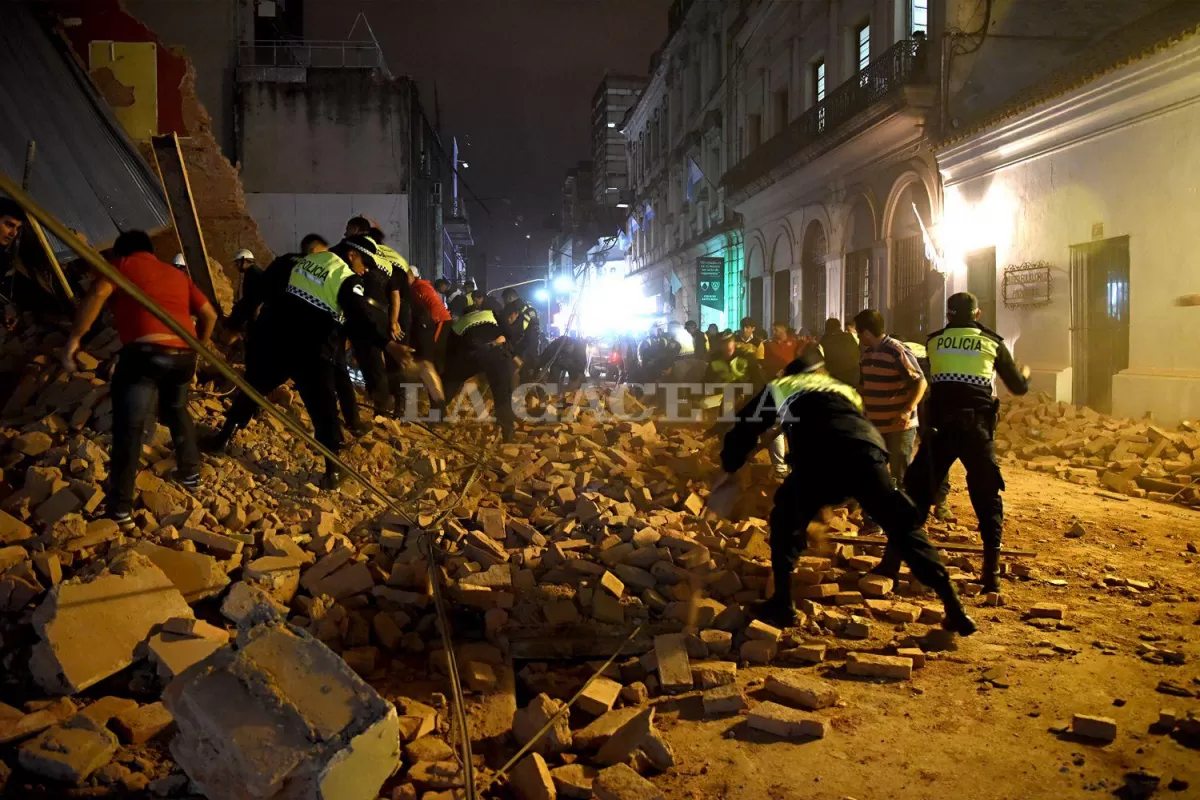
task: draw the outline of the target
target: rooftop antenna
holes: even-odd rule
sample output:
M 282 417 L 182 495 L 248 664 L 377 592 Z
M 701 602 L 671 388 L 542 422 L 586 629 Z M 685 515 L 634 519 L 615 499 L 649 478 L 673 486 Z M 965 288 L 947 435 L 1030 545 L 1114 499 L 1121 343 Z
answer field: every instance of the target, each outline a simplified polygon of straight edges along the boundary
M 360 10 L 357 15 L 353 24 L 347 36 L 347 40 L 351 39 L 360 21 L 364 24 L 371 41 L 374 45 L 379 55 L 379 61 L 382 71 L 386 77 L 393 77 L 387 65 L 381 47 L 370 23 L 364 11 Z

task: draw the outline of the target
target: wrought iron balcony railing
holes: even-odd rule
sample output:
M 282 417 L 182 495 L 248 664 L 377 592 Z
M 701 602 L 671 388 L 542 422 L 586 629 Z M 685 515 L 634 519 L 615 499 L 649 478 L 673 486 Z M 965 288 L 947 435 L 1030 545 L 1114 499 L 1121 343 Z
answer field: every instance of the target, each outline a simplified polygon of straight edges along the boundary
M 240 43 L 238 47 L 238 67 L 277 68 L 281 67 L 374 69 L 391 76 L 379 45 L 372 42 L 288 40 L 260 40 Z
M 847 122 L 875 103 L 892 95 L 905 86 L 928 83 L 931 79 L 928 68 L 928 45 L 915 40 L 901 40 L 860 73 L 856 74 L 794 120 L 781 132 L 762 144 L 725 174 L 723 181 L 729 192 L 738 192 L 801 150 L 836 131 Z

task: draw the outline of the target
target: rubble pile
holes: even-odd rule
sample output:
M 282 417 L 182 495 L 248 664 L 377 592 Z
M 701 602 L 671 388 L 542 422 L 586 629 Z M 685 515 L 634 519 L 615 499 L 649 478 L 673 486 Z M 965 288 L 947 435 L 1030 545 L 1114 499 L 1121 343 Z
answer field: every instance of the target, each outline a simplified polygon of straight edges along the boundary
M 7 696 L 38 697 L 19 708 L 0 705 L 0 743 L 16 747 L 10 766 L 50 782 L 149 788 L 162 797 L 197 792 L 226 797 L 238 785 L 251 797 L 450 798 L 464 785 L 445 690 L 446 658 L 429 581 L 431 556 L 452 610 L 456 658 L 467 693 L 471 740 L 504 758 L 475 764 L 482 779 L 545 726 L 637 625 L 641 630 L 505 778 L 516 797 L 662 797 L 648 778 L 674 767 L 675 757 L 655 722 L 658 699 L 695 692 L 707 715 L 741 717 L 747 728 L 787 740 L 823 737 L 839 698 L 834 685 L 804 670 L 818 664 L 868 679 L 903 681 L 939 655 L 941 606 L 905 571 L 895 580 L 869 574 L 881 555 L 879 547 L 844 544 L 812 551 L 798 562 L 794 586 L 803 613 L 787 632 L 751 619 L 747 606 L 769 592 L 766 455 L 750 466 L 750 515 L 737 522 L 706 518 L 704 479 L 712 456 L 696 428 L 601 420 L 584 410 L 571 423 L 530 426 L 517 444 L 485 444 L 487 427 L 456 426 L 452 443 L 438 430 L 377 418 L 374 431 L 345 448 L 346 459 L 414 513 L 412 519 L 386 511 L 354 482 L 335 494 L 317 489 L 323 463 L 264 414 L 235 440 L 230 456 L 205 460 L 202 488 L 191 494 L 173 483 L 169 436 L 160 426 L 145 445 L 134 531 L 126 534 L 93 513 L 102 506 L 110 419 L 106 385 L 116 341 L 105 333 L 86 344 L 85 373 L 64 375 L 48 353 L 58 335 L 0 333 L 0 364 L 15 378 L 0 421 L 0 630 Z M 1042 457 L 1049 407 L 1022 403 L 1001 426 L 1005 452 Z M 1076 438 L 1114 440 L 1106 455 L 1142 444 L 1108 421 L 1081 415 Z M 1191 455 L 1182 432 L 1144 451 L 1147 472 Z M 191 406 L 202 427 L 223 412 L 225 400 L 201 388 Z M 812 529 L 854 535 L 860 520 L 840 508 Z M 959 557 L 949 567 L 964 595 L 979 594 L 970 560 Z M 768 667 L 762 696 L 747 697 L 738 669 Z M 302 417 L 302 405 L 284 388 L 273 398 Z M 930 530 L 952 540 L 968 537 L 954 525 Z M 441 540 L 422 535 L 445 515 Z M 1031 620 L 1054 622 L 1037 608 Z
M 1133 421 L 1107 417 L 1088 408 L 1051 400 L 1044 394 L 1006 399 L 996 433 L 997 453 L 1035 470 L 1046 472 L 1080 485 L 1096 486 L 1119 494 L 1200 507 L 1200 485 L 1194 482 L 1200 471 L 1200 423 L 1185 421 L 1174 431 L 1168 431 L 1147 420 Z

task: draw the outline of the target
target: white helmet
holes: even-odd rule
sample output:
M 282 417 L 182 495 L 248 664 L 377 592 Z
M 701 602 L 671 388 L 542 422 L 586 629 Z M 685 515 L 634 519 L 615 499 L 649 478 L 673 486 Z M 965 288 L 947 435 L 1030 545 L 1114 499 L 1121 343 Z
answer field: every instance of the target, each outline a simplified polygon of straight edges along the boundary
M 183 253 L 177 253 L 173 261 L 174 266 L 182 268 L 187 266 L 185 257 Z
M 252 261 L 256 259 L 253 254 L 249 249 L 240 249 L 234 256 L 234 261 L 243 260 L 248 260 Z

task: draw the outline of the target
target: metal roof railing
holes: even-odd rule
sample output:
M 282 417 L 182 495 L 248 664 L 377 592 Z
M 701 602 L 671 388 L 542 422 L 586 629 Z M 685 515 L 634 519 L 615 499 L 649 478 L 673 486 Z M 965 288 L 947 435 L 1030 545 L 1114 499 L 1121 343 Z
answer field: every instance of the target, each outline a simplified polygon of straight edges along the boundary
M 288 67 L 346 69 L 374 69 L 391 78 L 381 49 L 376 42 L 349 41 L 271 40 L 241 42 L 238 47 L 238 67 L 265 67 L 269 68 Z

